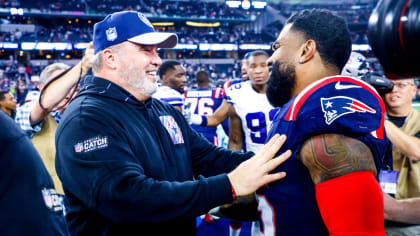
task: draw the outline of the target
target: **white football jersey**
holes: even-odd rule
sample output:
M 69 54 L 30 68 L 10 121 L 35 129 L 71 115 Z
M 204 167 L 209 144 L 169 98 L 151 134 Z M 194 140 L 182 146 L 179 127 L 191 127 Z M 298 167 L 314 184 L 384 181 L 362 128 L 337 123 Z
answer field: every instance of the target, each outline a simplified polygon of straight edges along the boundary
M 159 86 L 157 90 L 153 95 L 153 97 L 162 101 L 164 101 L 174 106 L 179 106 L 183 107 L 184 103 L 184 96 L 180 93 L 174 89 L 171 88 L 167 86 Z
M 266 141 L 268 133 L 268 130 L 275 115 L 278 109 L 275 109 L 269 102 L 265 93 L 263 94 L 257 93 L 252 87 L 251 81 L 245 81 L 231 86 L 227 92 L 228 102 L 233 105 L 242 122 L 242 129 L 244 133 L 245 139 L 246 151 L 250 151 L 257 153 L 262 148 Z

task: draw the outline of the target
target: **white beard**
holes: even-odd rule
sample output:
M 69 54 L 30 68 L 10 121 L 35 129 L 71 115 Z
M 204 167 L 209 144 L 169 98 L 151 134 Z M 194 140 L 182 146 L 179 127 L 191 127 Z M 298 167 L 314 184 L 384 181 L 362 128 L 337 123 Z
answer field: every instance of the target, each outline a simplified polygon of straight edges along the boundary
M 157 85 L 156 81 L 153 81 L 147 78 L 147 76 L 145 72 L 146 70 L 141 71 L 136 68 L 135 68 L 133 64 L 127 64 L 130 66 L 121 72 L 121 78 L 125 81 L 127 81 L 128 85 L 139 91 L 144 95 L 150 97 L 151 97 L 153 93 L 155 93 L 157 89 Z

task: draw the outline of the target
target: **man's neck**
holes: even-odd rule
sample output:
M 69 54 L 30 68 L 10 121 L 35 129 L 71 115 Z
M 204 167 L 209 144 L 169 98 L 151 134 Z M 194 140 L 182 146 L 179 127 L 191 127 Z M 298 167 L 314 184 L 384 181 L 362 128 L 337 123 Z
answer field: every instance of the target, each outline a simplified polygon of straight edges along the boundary
M 2 107 L 1 110 L 5 113 L 10 116 L 12 114 L 12 110 L 5 108 Z
M 411 103 L 409 107 L 401 107 L 391 108 L 387 106 L 386 107 L 386 111 L 388 115 L 396 117 L 407 117 L 410 112 L 412 108 L 411 107 Z
M 257 93 L 264 94 L 266 93 L 266 84 L 262 85 L 260 85 L 252 84 L 252 87 Z
M 119 77 L 108 76 L 112 73 L 106 74 L 108 73 L 94 73 L 94 76 L 100 77 L 109 81 L 110 81 L 124 89 L 134 96 L 138 101 L 143 102 L 147 101 L 150 97 L 138 91 L 138 89 L 136 89 L 130 86 L 125 82 L 123 84 L 123 81 L 119 80 Z
M 321 63 L 318 58 L 318 64 L 316 61 L 311 63 L 306 63 L 306 65 L 303 65 L 298 68 L 296 68 L 296 83 L 294 88 L 293 89 L 292 93 L 292 97 L 296 96 L 298 94 L 309 85 L 314 82 L 327 77 L 335 76 L 340 74 L 340 71 L 336 68 L 331 66 L 327 66 L 322 63 Z

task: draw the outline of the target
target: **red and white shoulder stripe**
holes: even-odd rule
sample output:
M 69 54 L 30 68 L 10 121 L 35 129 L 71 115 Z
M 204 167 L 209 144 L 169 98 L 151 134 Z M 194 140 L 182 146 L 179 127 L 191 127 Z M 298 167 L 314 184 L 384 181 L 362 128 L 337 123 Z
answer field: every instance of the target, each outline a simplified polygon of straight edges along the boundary
M 316 81 L 309 85 L 303 90 L 299 94 L 289 108 L 285 116 L 285 120 L 290 121 L 295 121 L 300 109 L 309 96 L 313 94 L 317 90 L 322 87 L 328 84 L 341 81 L 345 82 L 349 82 L 361 87 L 369 91 L 376 97 L 381 108 L 381 125 L 379 129 L 372 133 L 373 136 L 378 138 L 383 139 L 384 135 L 384 129 L 383 125 L 385 116 L 385 107 L 383 102 L 380 96 L 374 88 L 369 84 L 359 79 L 349 77 L 341 76 L 332 76 Z
M 215 88 L 213 91 L 213 98 L 220 99 L 222 95 L 223 89 L 221 88 Z

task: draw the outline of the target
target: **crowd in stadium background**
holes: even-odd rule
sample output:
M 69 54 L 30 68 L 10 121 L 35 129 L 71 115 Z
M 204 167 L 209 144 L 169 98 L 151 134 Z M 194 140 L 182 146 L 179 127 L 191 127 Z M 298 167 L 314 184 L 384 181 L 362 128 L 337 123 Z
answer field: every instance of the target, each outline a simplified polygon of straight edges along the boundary
M 102 19 L 104 15 L 115 11 L 126 10 L 136 10 L 145 13 L 158 31 L 174 32 L 178 34 L 180 44 L 193 45 L 193 49 L 162 50 L 160 53 L 163 59 L 179 59 L 187 71 L 188 87 L 193 86 L 194 73 L 199 70 L 208 70 L 213 86 L 220 86 L 227 80 L 240 78 L 240 60 L 246 52 L 253 51 L 252 47 L 247 49 L 241 49 L 241 45 L 257 45 L 256 49 L 263 45 L 263 49 L 271 54 L 270 44 L 274 41 L 284 22 L 292 13 L 305 8 L 326 8 L 346 18 L 352 34 L 353 45 L 362 46 L 358 51 L 367 56 L 373 70 L 382 73 L 382 69 L 367 44 L 367 25 L 370 14 L 378 0 L 339 1 L 257 1 L 267 4 L 261 8 L 250 7 L 244 10 L 240 4 L 236 9 L 228 6 L 228 1 L 212 0 L 208 1 L 157 1 L 153 0 L 133 1 L 97 1 L 93 0 L 55 1 L 42 1 L 14 0 L 12 1 L 0 1 L 0 19 L 2 23 L 0 27 L 0 89 L 5 90 L 12 90 L 20 103 L 26 92 L 36 87 L 36 81 L 42 68 L 53 62 L 60 61 L 69 64 L 75 64 L 81 57 L 85 46 L 77 47 L 78 43 L 86 43 L 92 40 L 93 30 L 93 24 Z M 56 49 L 52 46 L 27 48 L 23 45 L 26 43 L 59 43 L 72 43 L 65 50 Z M 201 44 L 227 44 L 230 48 L 211 50 L 201 49 Z M 188 22 L 199 23 L 198 25 L 192 25 Z M 9 43 L 15 44 L 9 47 Z
M 117 11 L 132 10 L 144 13 L 151 21 L 157 31 L 176 33 L 178 37 L 178 44 L 176 48 L 166 49 L 159 49 L 159 56 L 163 59 L 179 61 L 185 70 L 187 80 L 186 89 L 196 88 L 195 80 L 197 71 L 206 71 L 210 79 L 211 87 L 222 87 L 228 80 L 241 80 L 241 61 L 247 53 L 261 49 L 271 55 L 273 51 L 272 46 L 289 16 L 303 9 L 318 8 L 329 9 L 346 20 L 350 30 L 354 50 L 364 55 L 369 63 L 369 68 L 375 75 L 384 76 L 384 70 L 369 45 L 367 34 L 368 23 L 370 15 L 379 0 L 266 0 L 239 1 L 219 0 L 127 0 L 123 1 L 113 0 L 50 0 L 40 1 L 18 0 L 0 0 L 0 91 L 7 91 L 13 94 L 19 106 L 23 104 L 29 92 L 38 89 L 40 73 L 46 66 L 56 62 L 62 62 L 68 65 L 75 65 L 81 61 L 84 51 L 93 38 L 93 25 L 109 14 Z M 420 89 L 412 106 L 420 110 Z M 213 229 L 207 234 L 202 232 L 208 229 L 201 229 L 202 235 L 213 235 Z M 415 79 L 415 86 L 420 87 L 420 80 Z M 249 223 L 243 226 L 248 231 Z

